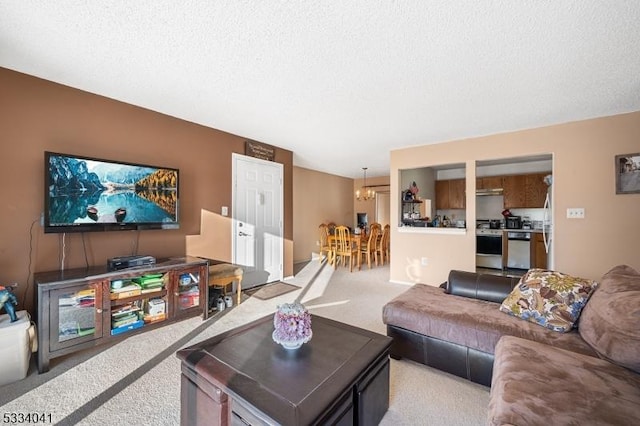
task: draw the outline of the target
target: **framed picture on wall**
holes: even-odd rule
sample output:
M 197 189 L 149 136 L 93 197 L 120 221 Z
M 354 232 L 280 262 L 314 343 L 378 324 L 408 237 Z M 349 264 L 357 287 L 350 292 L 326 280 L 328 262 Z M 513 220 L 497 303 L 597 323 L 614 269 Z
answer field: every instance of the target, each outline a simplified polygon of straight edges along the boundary
M 640 153 L 616 155 L 615 157 L 616 177 L 616 194 L 621 194 L 640 193 Z

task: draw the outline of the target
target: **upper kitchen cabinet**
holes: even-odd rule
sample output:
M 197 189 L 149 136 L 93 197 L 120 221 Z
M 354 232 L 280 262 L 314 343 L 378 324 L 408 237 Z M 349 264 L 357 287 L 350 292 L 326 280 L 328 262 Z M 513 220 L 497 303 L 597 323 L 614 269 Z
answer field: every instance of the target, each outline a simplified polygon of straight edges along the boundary
M 503 176 L 486 176 L 484 177 L 480 177 L 476 178 L 476 189 L 481 190 L 498 191 L 503 189 Z
M 547 191 L 547 186 L 544 181 L 544 177 L 549 173 L 531 173 L 533 174 L 511 175 L 503 176 L 503 185 L 504 207 L 508 209 L 513 208 L 543 208 Z
M 538 208 L 544 206 L 546 195 L 547 195 L 548 187 L 544 180 L 549 173 L 537 173 L 535 174 L 527 174 L 525 180 L 525 187 L 526 201 L 529 206 Z
M 435 182 L 436 202 L 436 210 L 455 209 L 465 209 L 466 205 L 465 183 L 465 179 L 449 179 L 447 180 L 439 180 Z
M 526 202 L 525 189 L 525 175 L 510 175 L 508 176 L 503 176 L 503 186 L 504 208 L 512 208 L 525 207 Z

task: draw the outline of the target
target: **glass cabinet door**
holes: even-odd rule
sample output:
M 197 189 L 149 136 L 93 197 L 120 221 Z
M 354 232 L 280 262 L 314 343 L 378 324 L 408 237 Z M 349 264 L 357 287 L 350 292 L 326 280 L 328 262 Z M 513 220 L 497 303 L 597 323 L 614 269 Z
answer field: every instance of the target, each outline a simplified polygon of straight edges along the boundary
M 177 279 L 177 289 L 176 293 L 177 298 L 176 309 L 178 316 L 182 312 L 200 306 L 200 285 L 202 277 L 199 269 L 195 268 L 188 270 L 176 271 Z
M 92 283 L 51 291 L 50 349 L 55 350 L 102 337 L 102 317 L 103 313 L 101 283 Z

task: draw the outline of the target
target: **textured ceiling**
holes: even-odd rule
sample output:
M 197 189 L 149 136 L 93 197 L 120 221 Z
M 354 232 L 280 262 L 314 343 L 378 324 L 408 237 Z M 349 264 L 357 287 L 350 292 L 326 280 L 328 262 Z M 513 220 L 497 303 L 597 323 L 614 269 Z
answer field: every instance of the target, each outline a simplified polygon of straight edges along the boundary
M 640 110 L 640 0 L 517 1 L 408 1 L 295 1 L 205 0 L 67 1 L 4 0 L 0 2 L 0 66 L 143 107 L 294 151 L 294 165 L 350 177 L 362 177 L 362 167 L 369 167 L 368 176 L 388 175 L 390 149 L 427 144 Z

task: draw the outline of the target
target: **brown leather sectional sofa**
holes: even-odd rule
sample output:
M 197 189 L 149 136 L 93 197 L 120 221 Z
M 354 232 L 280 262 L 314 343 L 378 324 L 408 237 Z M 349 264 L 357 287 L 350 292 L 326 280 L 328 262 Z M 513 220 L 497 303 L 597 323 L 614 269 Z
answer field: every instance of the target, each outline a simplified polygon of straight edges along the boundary
M 491 387 L 489 424 L 626 424 L 640 417 L 640 273 L 622 264 L 605 274 L 582 311 L 578 327 L 569 332 L 560 333 L 499 311 L 500 304 L 517 284 L 519 279 L 451 270 L 447 282 L 438 287 L 416 284 L 383 307 L 383 320 L 387 327 L 387 335 L 394 338 L 390 355 L 396 359 L 406 358 Z

